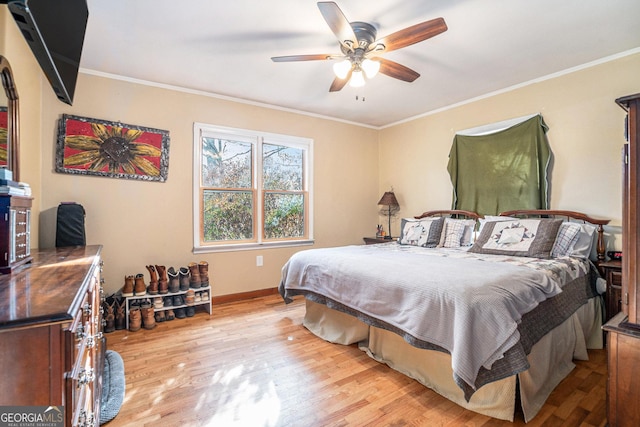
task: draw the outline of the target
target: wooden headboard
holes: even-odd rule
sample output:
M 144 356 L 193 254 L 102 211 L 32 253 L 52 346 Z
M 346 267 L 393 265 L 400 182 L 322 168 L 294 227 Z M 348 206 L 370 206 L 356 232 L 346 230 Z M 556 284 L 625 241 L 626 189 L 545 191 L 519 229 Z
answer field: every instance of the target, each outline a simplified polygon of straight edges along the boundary
M 499 213 L 502 216 L 523 217 L 532 218 L 563 218 L 569 221 L 587 223 L 587 222 L 596 226 L 598 235 L 596 249 L 598 261 L 605 261 L 604 225 L 610 222 L 611 220 L 597 219 L 583 213 L 565 210 L 513 210 Z
M 435 210 L 425 212 L 418 216 L 413 217 L 416 219 L 419 219 L 427 217 L 440 216 L 455 218 L 464 219 L 475 219 L 476 221 L 483 216 L 471 211 L 461 210 Z

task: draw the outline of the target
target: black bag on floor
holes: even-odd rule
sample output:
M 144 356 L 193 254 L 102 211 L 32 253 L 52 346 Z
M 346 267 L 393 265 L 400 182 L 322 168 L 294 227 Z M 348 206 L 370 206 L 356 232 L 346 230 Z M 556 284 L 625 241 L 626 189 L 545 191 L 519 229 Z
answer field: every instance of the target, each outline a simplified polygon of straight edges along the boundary
M 57 209 L 56 242 L 56 247 L 77 246 L 86 246 L 85 227 L 85 211 L 82 205 L 72 202 L 64 202 L 59 205 Z

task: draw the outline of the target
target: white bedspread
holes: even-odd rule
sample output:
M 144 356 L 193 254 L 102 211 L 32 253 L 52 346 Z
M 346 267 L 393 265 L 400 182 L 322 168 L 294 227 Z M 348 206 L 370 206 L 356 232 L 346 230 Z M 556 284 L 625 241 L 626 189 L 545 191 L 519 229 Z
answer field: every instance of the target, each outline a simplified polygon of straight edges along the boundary
M 405 331 L 417 339 L 435 344 L 447 350 L 451 355 L 453 372 L 467 384 L 473 387 L 479 370 L 483 366 L 487 369 L 519 340 L 518 324 L 522 316 L 547 298 L 560 293 L 564 282 L 587 273 L 584 264 L 567 259 L 551 260 L 471 254 L 461 251 L 427 249 L 391 244 L 351 246 L 300 251 L 293 256 L 282 269 L 281 294 L 287 299 L 294 295 L 311 292 L 325 297 Z

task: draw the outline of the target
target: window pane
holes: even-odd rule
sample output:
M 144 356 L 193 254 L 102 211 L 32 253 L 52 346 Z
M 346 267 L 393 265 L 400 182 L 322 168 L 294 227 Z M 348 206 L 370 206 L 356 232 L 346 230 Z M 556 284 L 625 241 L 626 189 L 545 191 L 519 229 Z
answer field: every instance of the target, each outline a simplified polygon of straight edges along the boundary
M 265 193 L 265 219 L 264 221 L 265 237 L 269 239 L 300 237 L 304 236 L 304 196 L 301 194 Z
M 278 190 L 301 191 L 303 188 L 303 150 L 301 149 L 269 144 L 264 143 L 263 146 L 263 188 L 266 190 Z
M 214 241 L 245 240 L 253 238 L 253 201 L 252 192 L 222 191 L 213 191 L 205 190 L 203 197 L 203 208 L 204 240 L 209 242 Z
M 229 188 L 252 188 L 252 149 L 253 145 L 251 143 L 235 141 L 223 139 L 202 137 L 202 182 L 204 187 Z

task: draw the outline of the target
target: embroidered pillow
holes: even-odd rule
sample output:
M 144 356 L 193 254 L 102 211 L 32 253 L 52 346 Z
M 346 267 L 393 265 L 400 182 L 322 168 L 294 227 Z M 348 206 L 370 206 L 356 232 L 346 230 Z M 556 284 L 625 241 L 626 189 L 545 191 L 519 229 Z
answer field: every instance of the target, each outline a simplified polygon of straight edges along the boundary
M 416 219 L 404 218 L 401 223 L 401 235 L 399 241 L 400 244 L 427 247 L 431 248 L 436 247 L 440 239 L 444 222 L 444 218 L 425 218 L 417 220 Z
M 486 222 L 479 237 L 469 251 L 474 253 L 543 258 L 549 258 L 560 227 L 562 223 L 562 219 L 523 219 L 519 220 L 492 222 Z
M 581 228 L 579 224 L 564 222 L 560 227 L 551 254 L 553 258 L 565 256 L 569 255 L 571 249 L 578 239 Z
M 458 221 L 445 221 L 444 230 L 444 238 L 443 247 L 448 248 L 453 248 L 462 246 L 461 242 L 467 227 L 464 222 Z

